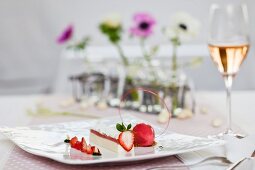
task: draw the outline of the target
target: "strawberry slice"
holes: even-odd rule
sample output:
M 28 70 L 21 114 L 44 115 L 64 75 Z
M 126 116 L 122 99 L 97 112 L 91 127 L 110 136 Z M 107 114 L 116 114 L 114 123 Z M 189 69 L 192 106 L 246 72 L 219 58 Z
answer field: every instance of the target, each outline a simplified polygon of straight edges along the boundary
M 90 143 L 87 147 L 86 152 L 88 154 L 93 154 L 93 151 L 91 146 Z
M 91 148 L 94 154 L 94 152 L 96 147 L 95 146 L 91 146 Z
M 73 147 L 75 146 L 77 141 L 78 141 L 78 138 L 76 136 L 74 137 L 70 140 L 70 144 L 72 148 Z
M 70 143 L 71 147 L 81 151 L 82 152 L 92 155 L 92 154 L 95 155 L 100 156 L 101 154 L 99 150 L 99 149 L 94 146 L 89 145 L 91 144 L 88 145 L 86 142 L 85 138 L 83 136 L 81 140 L 82 141 L 78 141 L 78 139 L 76 136 L 74 137 L 70 140 Z
M 82 137 L 81 144 L 82 144 L 81 151 L 85 153 L 87 152 L 87 144 L 85 139 L 83 138 L 85 137 Z
M 125 131 L 123 132 L 122 132 L 119 134 L 118 141 L 121 146 L 128 152 L 133 148 L 134 144 L 134 136 L 133 132 L 129 131 Z
M 75 145 L 72 147 L 78 150 L 81 150 L 82 146 L 82 143 L 80 141 L 76 141 Z

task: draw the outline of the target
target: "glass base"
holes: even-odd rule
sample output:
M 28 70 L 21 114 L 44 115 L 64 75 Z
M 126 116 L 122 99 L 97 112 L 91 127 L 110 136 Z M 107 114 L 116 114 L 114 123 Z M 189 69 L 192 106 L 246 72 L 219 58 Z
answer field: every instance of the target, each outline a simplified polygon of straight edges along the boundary
M 211 138 L 224 139 L 224 136 L 232 136 L 240 139 L 245 137 L 245 135 L 243 134 L 233 132 L 233 130 L 229 129 L 225 130 L 227 131 L 214 135 L 209 135 L 208 138 Z

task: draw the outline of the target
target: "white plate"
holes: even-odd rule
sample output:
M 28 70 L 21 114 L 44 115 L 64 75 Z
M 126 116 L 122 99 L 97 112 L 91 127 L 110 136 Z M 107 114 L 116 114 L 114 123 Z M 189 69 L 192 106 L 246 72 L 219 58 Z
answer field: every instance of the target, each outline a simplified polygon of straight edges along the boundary
M 0 131 L 22 149 L 32 154 L 48 158 L 67 164 L 93 164 L 115 162 L 113 163 L 136 161 L 156 158 L 204 149 L 210 147 L 224 144 L 224 141 L 220 140 L 189 136 L 175 133 L 169 133 L 161 135 L 156 138 L 157 145 L 153 147 L 136 147 L 133 155 L 128 155 L 122 156 L 103 148 L 99 148 L 103 156 L 92 156 L 70 148 L 69 144 L 63 142 L 67 134 L 71 136 L 76 136 L 79 138 L 84 137 L 88 142 L 90 128 L 96 126 L 100 121 L 110 126 L 115 126 L 115 124 L 120 122 L 120 117 L 110 117 L 99 120 L 90 120 L 84 121 L 53 124 L 24 127 L 8 128 L 10 127 L 1 127 Z M 146 122 L 132 116 L 128 115 L 123 118 L 125 122 L 132 123 L 133 125 L 139 122 Z M 152 125 L 155 130 L 156 136 L 162 132 L 162 129 Z

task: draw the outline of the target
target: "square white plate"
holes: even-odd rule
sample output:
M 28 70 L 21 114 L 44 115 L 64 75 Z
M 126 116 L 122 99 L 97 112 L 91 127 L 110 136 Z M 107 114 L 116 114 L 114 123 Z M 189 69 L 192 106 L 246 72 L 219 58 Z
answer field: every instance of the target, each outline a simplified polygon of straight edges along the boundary
M 152 147 L 135 147 L 135 151 L 134 154 L 120 155 L 103 148 L 99 148 L 103 156 L 92 156 L 70 148 L 69 144 L 63 142 L 67 134 L 70 136 L 77 136 L 78 138 L 85 137 L 86 141 L 89 141 L 89 131 L 91 127 L 95 127 L 99 123 L 103 123 L 110 126 L 114 126 L 122 121 L 119 116 L 116 117 L 110 117 L 102 119 L 73 122 L 33 126 L 9 128 L 10 127 L 0 127 L 0 132 L 2 133 L 22 149 L 32 154 L 48 158 L 67 164 L 93 164 L 115 162 L 113 163 L 136 161 L 157 158 L 188 152 L 195 151 L 215 146 L 223 145 L 224 141 L 215 139 L 211 139 L 184 135 L 176 133 L 171 133 L 171 132 L 158 136 L 162 131 L 162 129 L 152 125 L 155 131 L 157 144 Z M 141 122 L 147 122 L 130 115 L 123 116 L 124 122 L 135 124 Z

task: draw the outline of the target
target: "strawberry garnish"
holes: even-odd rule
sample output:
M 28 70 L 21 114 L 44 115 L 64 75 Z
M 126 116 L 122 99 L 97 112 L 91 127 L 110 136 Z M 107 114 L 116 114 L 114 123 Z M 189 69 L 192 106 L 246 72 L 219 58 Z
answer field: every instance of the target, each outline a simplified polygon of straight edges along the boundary
M 91 148 L 93 152 L 93 154 L 96 148 L 95 146 L 91 146 Z
M 129 131 L 125 131 L 123 132 L 122 132 L 119 134 L 118 141 L 121 146 L 128 152 L 133 148 L 134 144 L 134 136 L 133 132 Z
M 85 138 L 83 136 L 81 142 L 82 144 L 86 143 Z
M 90 144 L 87 146 L 86 153 L 89 154 L 93 154 L 93 151 Z
M 81 141 L 78 141 L 78 139 L 76 136 L 74 137 L 70 140 L 70 143 L 71 147 L 81 151 L 82 152 L 86 153 L 90 155 L 93 155 L 91 154 L 98 156 L 102 155 L 101 154 L 98 148 L 94 146 L 89 145 L 91 144 L 87 145 L 87 143 L 84 137 L 81 138 Z
M 70 144 L 72 148 L 73 147 L 75 146 L 77 141 L 78 141 L 78 138 L 76 136 L 74 137 L 70 140 Z
M 123 148 L 124 149 L 128 152 L 129 151 L 133 148 L 134 144 L 134 135 L 132 131 L 130 130 L 132 125 L 130 124 L 126 127 L 123 123 L 121 124 L 117 123 L 116 125 L 116 129 L 122 133 L 119 134 L 118 141 L 119 143 Z
M 81 151 L 82 152 L 92 155 L 92 154 L 98 156 L 102 155 L 101 154 L 98 148 L 94 146 L 89 145 L 91 144 L 87 145 L 86 141 L 84 137 L 82 137 L 81 141 L 78 141 L 78 139 L 76 136 L 72 138 L 69 143 L 70 143 L 71 147 Z
M 82 146 L 82 143 L 80 141 L 76 141 L 75 145 L 72 147 L 78 150 L 81 150 Z
M 82 137 L 81 144 L 82 144 L 81 151 L 85 153 L 87 152 L 87 144 L 85 139 L 83 138 L 85 137 Z

